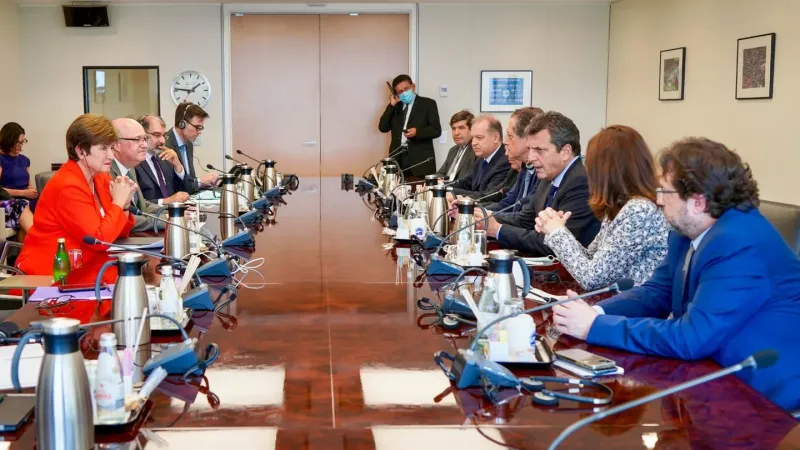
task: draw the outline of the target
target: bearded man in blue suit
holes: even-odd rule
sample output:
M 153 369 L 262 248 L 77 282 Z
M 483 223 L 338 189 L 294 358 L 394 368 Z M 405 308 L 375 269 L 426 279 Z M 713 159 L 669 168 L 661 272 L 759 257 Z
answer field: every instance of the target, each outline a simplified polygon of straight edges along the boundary
M 800 405 L 800 261 L 776 230 L 759 211 L 758 189 L 749 168 L 738 155 L 719 143 L 705 139 L 691 138 L 676 143 L 664 151 L 659 160 L 662 171 L 661 188 L 657 190 L 657 202 L 674 230 L 669 237 L 668 256 L 648 282 L 592 307 L 580 300 L 554 308 L 554 323 L 561 332 L 586 340 L 589 344 L 684 360 L 712 359 L 722 366 L 734 365 L 760 350 L 773 349 L 779 353 L 778 364 L 762 370 L 738 372 L 739 377 L 785 410 L 797 410 Z

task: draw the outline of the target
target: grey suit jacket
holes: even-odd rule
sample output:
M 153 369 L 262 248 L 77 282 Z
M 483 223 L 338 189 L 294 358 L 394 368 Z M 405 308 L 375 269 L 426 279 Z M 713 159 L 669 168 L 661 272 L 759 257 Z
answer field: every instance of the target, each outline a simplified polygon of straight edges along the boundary
M 455 176 L 454 181 L 465 177 L 470 174 L 475 163 L 476 159 L 471 143 L 469 143 L 466 148 Z M 436 175 L 443 177 L 447 175 L 455 161 L 459 148 L 457 145 L 451 148 L 448 152 L 448 154 L 444 163 L 437 172 Z
M 141 189 L 138 188 L 138 180 L 135 169 L 129 168 L 129 172 L 134 180 L 137 184 L 137 194 L 135 197 L 135 206 L 142 211 L 151 214 L 158 214 L 160 208 L 158 204 L 149 201 L 144 198 Z M 134 216 L 135 222 L 132 231 L 139 232 L 154 231 L 155 220 L 149 217 L 138 215 Z M 111 165 L 111 175 L 112 179 L 123 175 L 120 171 L 116 159 Z M 158 229 L 163 230 L 165 227 L 163 223 L 158 223 Z

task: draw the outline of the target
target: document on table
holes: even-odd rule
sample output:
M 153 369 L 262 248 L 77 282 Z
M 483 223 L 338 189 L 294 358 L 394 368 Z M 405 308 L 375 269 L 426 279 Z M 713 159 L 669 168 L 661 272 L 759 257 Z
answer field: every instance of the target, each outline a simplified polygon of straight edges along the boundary
M 20 384 L 23 388 L 36 386 L 44 353 L 42 346 L 38 343 L 29 343 L 24 348 L 21 355 L 19 366 L 19 378 Z M 17 345 L 0 347 L 0 389 L 5 390 L 10 390 L 14 388 L 11 379 L 11 369 L 13 356 Z

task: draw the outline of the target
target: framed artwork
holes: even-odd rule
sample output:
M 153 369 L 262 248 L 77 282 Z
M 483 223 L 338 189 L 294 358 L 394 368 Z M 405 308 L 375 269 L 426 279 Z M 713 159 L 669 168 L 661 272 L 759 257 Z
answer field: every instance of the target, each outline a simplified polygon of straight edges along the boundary
M 532 105 L 532 70 L 512 71 L 482 70 L 481 75 L 481 112 L 512 112 L 521 107 L 527 107 Z
M 673 49 L 660 51 L 659 88 L 659 100 L 665 101 L 670 100 L 684 100 L 685 67 L 686 47 L 681 47 Z
M 771 99 L 773 95 L 773 83 L 775 56 L 776 33 L 761 35 L 738 39 L 737 54 L 736 99 Z

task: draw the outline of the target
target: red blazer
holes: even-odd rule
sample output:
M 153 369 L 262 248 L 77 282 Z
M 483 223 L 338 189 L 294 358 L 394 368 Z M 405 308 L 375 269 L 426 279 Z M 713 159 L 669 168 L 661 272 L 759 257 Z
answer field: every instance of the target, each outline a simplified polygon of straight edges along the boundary
M 103 218 L 95 203 L 89 185 L 77 163 L 70 160 L 62 166 L 46 185 L 39 198 L 34 218 L 34 224 L 25 238 L 23 249 L 17 260 L 17 267 L 27 274 L 34 275 L 51 275 L 53 271 L 53 263 L 58 244 L 58 238 L 65 238 L 67 251 L 74 249 L 82 249 L 83 259 L 83 266 L 78 269 L 73 268 L 68 278 L 68 284 L 93 283 L 103 263 L 109 259 L 106 246 L 85 244 L 82 239 L 88 235 L 107 242 L 112 242 L 120 237 L 128 236 L 134 223 L 134 217 L 112 202 L 110 191 L 110 175 L 106 173 L 97 174 L 92 180 L 105 214 Z M 103 279 L 104 283 L 112 284 L 116 281 L 117 273 L 115 267 L 107 269 Z

